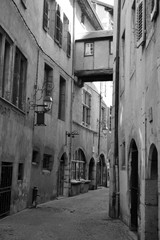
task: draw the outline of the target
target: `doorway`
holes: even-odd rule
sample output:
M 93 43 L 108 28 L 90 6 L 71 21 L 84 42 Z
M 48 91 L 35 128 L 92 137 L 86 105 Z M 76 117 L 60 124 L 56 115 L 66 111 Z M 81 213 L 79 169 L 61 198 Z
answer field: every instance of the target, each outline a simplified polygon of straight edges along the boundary
M 158 153 L 156 148 L 154 144 L 152 144 L 150 148 L 149 155 L 149 177 L 150 178 L 146 179 L 145 186 L 145 239 L 154 240 L 158 240 Z
M 94 179 L 95 181 L 95 162 L 93 158 L 90 160 L 89 167 L 89 180 L 91 181 L 89 187 L 90 190 L 94 190 L 95 186 Z
M 137 231 L 138 227 L 138 207 L 139 197 L 138 180 L 138 151 L 137 146 L 134 140 L 131 141 L 130 152 L 130 186 L 131 202 L 130 215 L 130 227 L 132 231 Z
M 60 160 L 59 170 L 58 185 L 58 196 L 63 196 L 64 192 L 64 177 L 65 163 L 65 158 L 64 154 L 63 154 Z
M 99 161 L 97 163 L 97 186 L 102 186 L 106 187 L 107 185 L 107 168 L 105 162 L 105 158 L 103 154 L 101 154 L 99 158 Z
M 13 164 L 10 162 L 2 162 L 1 167 L 1 174 L 0 191 L 0 218 L 5 216 L 9 214 L 10 212 L 11 194 L 12 180 L 12 176 Z

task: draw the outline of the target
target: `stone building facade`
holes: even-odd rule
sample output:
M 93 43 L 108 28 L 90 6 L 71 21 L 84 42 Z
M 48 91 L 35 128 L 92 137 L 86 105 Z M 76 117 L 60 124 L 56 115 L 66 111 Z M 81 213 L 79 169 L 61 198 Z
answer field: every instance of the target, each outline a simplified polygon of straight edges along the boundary
M 94 189 L 97 185 L 96 165 L 98 161 L 103 163 L 104 170 L 106 168 L 107 154 L 107 138 L 102 132 L 102 124 L 105 120 L 105 111 L 106 106 L 92 83 L 85 83 L 84 86 L 77 85 L 77 78 L 74 71 L 75 55 L 74 42 L 79 32 L 96 31 L 104 29 L 95 13 L 90 1 L 56 0 L 37 0 L 33 1 L 23 0 L 0 0 L 0 82 L 0 127 L 1 131 L 0 140 L 0 217 L 17 212 L 33 204 L 33 190 L 36 186 L 38 193 L 38 202 L 45 202 L 60 196 L 70 196 L 85 191 L 85 185 Z M 100 184 L 104 184 L 101 171 L 98 176 Z M 73 187 L 82 185 L 80 191 Z M 100 115 L 102 106 L 104 112 Z M 99 98 L 102 104 L 99 105 Z
M 114 38 L 114 75 L 113 80 L 114 86 L 112 116 L 112 146 L 111 177 L 110 200 L 110 216 L 118 218 L 119 214 L 121 218 L 131 229 L 136 232 L 138 239 L 160 239 L 159 231 L 160 227 L 159 216 L 159 164 L 158 157 L 160 153 L 159 138 L 159 62 L 160 55 L 159 46 L 160 41 L 158 24 L 160 20 L 158 1 L 139 0 L 123 1 L 115 1 Z

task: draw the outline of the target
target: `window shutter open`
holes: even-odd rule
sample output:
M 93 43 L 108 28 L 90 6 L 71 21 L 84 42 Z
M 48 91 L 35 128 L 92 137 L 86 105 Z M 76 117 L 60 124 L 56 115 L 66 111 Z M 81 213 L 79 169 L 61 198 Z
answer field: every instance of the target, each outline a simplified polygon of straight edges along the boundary
M 151 3 L 151 20 L 152 22 L 155 18 L 157 13 L 158 7 L 158 0 L 152 0 Z
M 71 55 L 71 35 L 69 31 L 67 34 L 67 56 L 70 57 Z
M 136 3 L 136 31 L 137 43 L 137 47 L 138 47 L 144 43 L 145 39 L 145 0 L 137 0 Z
M 49 25 L 49 4 L 47 0 L 44 0 L 44 5 L 43 20 L 43 27 L 45 31 L 48 31 Z

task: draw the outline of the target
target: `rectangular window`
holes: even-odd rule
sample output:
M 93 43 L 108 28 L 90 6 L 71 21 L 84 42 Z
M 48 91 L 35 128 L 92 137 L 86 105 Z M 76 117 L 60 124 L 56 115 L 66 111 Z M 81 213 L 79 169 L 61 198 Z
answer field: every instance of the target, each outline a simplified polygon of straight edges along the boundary
M 67 34 L 67 56 L 70 57 L 71 55 L 71 35 L 69 31 Z
M 109 41 L 109 52 L 111 56 L 113 53 L 113 41 Z
M 112 127 L 111 123 L 112 119 L 112 106 L 110 106 L 110 110 L 109 123 L 109 131 L 111 131 Z
M 64 121 L 65 121 L 65 102 L 66 86 L 66 81 L 61 77 L 60 76 L 60 81 L 59 96 L 59 109 L 58 118 Z
M 45 64 L 44 71 L 44 80 L 45 92 L 45 96 L 50 96 L 50 97 L 52 96 L 53 82 L 53 70 L 49 65 Z
M 138 47 L 144 43 L 145 39 L 145 0 L 137 0 L 136 3 L 136 31 L 137 43 L 137 47 Z
M 48 31 L 49 27 L 49 4 L 48 0 L 44 0 L 43 16 L 43 27 L 45 31 Z
M 123 92 L 124 94 L 125 86 L 125 69 L 126 53 L 126 43 L 125 34 L 125 30 L 124 30 L 122 35 L 121 42 L 121 59 L 120 63 L 121 73 L 120 88 L 120 94 L 122 97 Z
M 83 25 L 85 21 L 85 17 L 84 13 L 81 13 L 81 22 Z
M 153 21 L 156 17 L 158 10 L 158 0 L 151 0 L 151 21 Z
M 102 126 L 102 130 L 106 128 L 106 110 L 103 106 L 101 109 L 101 120 Z
M 24 164 L 23 163 L 19 163 L 18 168 L 18 180 L 23 180 L 24 168 Z
M 125 163 L 125 142 L 124 140 L 120 146 L 121 146 L 121 156 L 122 170 L 124 168 L 126 164 Z
M 32 163 L 34 164 L 38 164 L 39 162 L 38 155 L 39 157 L 39 152 L 37 150 L 33 150 L 32 157 Z
M 90 43 L 85 43 L 85 51 L 84 55 L 87 56 L 92 56 L 94 53 L 94 43 L 92 42 Z
M 51 171 L 52 169 L 52 156 L 47 154 L 44 154 L 43 157 L 43 170 L 46 170 Z
M 12 103 L 16 106 L 22 110 L 24 110 L 25 106 L 26 88 L 26 75 L 27 65 L 27 61 L 23 54 L 22 54 L 18 48 L 16 48 L 15 58 L 14 69 L 13 87 L 12 98 Z
M 63 24 L 61 18 L 61 10 L 59 5 L 57 5 L 56 13 L 55 26 L 55 40 L 61 48 L 62 44 L 62 34 L 63 26 L 62 28 Z
M 86 161 L 85 163 L 84 155 L 83 155 L 81 150 L 80 149 L 78 150 L 73 154 L 73 158 L 71 168 L 71 178 L 74 179 L 78 180 L 83 179 L 85 179 L 85 167 Z
M 136 40 L 136 36 L 135 32 L 136 34 L 135 18 L 136 11 L 134 10 L 136 10 L 135 5 L 135 0 L 134 0 L 132 5 L 131 20 L 131 34 L 130 38 L 131 36 L 130 45 L 130 71 L 131 77 L 135 69 L 135 52 Z
M 11 74 L 12 56 L 12 42 L 6 33 L 0 28 L 0 69 L 0 93 L 1 97 L 5 98 L 6 100 L 11 101 Z
M 87 91 L 83 90 L 83 116 L 82 118 L 83 124 L 87 126 L 90 125 L 90 121 L 91 107 L 91 96 Z
M 69 57 L 71 56 L 71 35 L 69 29 L 69 21 L 66 15 L 64 13 L 63 15 L 63 40 L 62 47 L 65 52 L 66 52 L 68 58 Z

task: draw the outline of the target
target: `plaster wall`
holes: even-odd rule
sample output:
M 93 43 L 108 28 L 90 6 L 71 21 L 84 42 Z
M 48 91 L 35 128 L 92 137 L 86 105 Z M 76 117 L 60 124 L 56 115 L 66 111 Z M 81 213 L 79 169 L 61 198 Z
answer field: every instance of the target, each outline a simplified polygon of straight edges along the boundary
M 12 51 L 12 62 L 11 73 L 10 78 L 13 79 L 14 59 L 15 47 L 18 47 L 27 59 L 27 65 L 26 88 L 26 111 L 22 111 L 13 105 L 9 102 L 0 97 L 0 163 L 4 162 L 8 162 L 13 163 L 12 181 L 11 194 L 11 207 L 10 212 L 14 213 L 23 209 L 26 208 L 29 194 L 30 176 L 31 165 L 32 145 L 33 117 L 33 112 L 31 111 L 27 112 L 27 97 L 32 97 L 33 93 L 33 87 L 36 80 L 36 64 L 37 48 L 34 42 L 21 19 L 12 1 L 5 0 L 7 1 L 0 1 L 1 6 L 0 11 L 0 24 L 4 31 L 6 32 L 13 42 Z M 23 163 L 24 168 L 23 171 L 23 179 L 18 181 L 18 167 L 19 163 Z
M 121 218 L 130 226 L 130 196 L 129 192 L 130 188 L 129 165 L 129 157 L 131 140 L 134 139 L 138 149 L 138 187 L 139 195 L 138 218 L 138 233 L 140 239 L 147 239 L 147 234 L 145 231 L 145 225 L 151 217 L 150 213 L 145 212 L 146 197 L 145 194 L 146 183 L 145 179 L 149 177 L 148 172 L 150 171 L 149 162 L 149 153 L 151 144 L 155 145 L 159 154 L 159 99 L 159 57 L 160 53 L 159 46 L 160 41 L 158 24 L 160 20 L 159 13 L 154 21 L 150 21 L 150 1 L 146 1 L 146 39 L 144 45 L 137 48 L 135 47 L 136 41 L 134 43 L 133 33 L 133 29 L 130 24 L 133 22 L 133 1 L 126 1 L 121 10 L 120 48 L 120 67 L 119 71 L 120 75 L 119 110 L 119 164 L 120 168 L 123 161 L 122 156 L 120 151 L 122 142 L 125 141 L 125 165 L 122 172 L 120 170 L 120 210 Z M 123 51 L 125 48 L 125 57 Z M 159 163 L 158 165 L 158 173 L 159 171 Z M 124 37 L 124 32 L 125 34 L 125 40 Z

